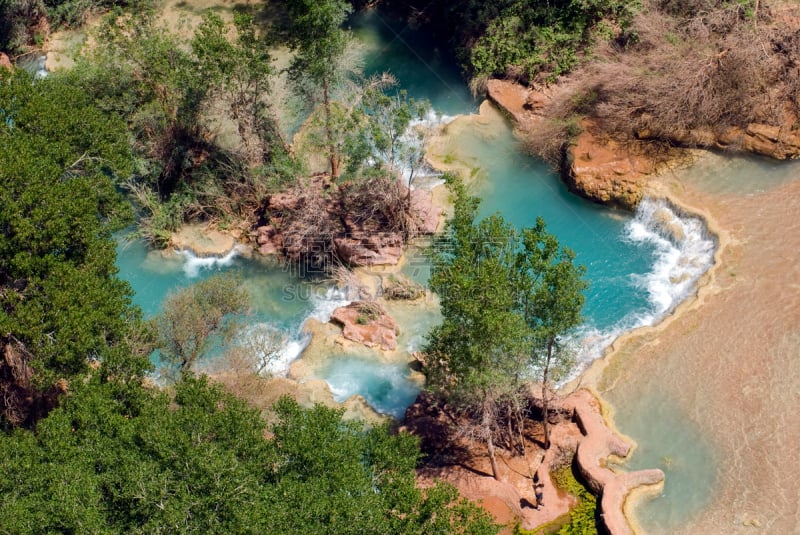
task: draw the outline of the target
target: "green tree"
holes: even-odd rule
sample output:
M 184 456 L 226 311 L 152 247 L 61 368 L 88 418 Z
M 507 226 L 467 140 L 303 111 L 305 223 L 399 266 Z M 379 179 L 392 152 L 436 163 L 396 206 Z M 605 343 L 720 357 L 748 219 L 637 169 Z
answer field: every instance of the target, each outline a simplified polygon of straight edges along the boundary
M 431 331 L 427 347 L 426 370 L 429 388 L 447 398 L 473 422 L 473 434 L 486 443 L 494 477 L 500 478 L 495 453 L 495 437 L 502 434 L 510 415 L 519 411 L 522 382 L 532 378 L 534 366 L 542 370 L 545 416 L 547 409 L 547 387 L 555 363 L 567 366 L 568 352 L 562 350 L 559 339 L 578 324 L 583 303 L 583 268 L 574 266 L 572 253 L 560 247 L 556 238 L 547 233 L 541 218 L 535 227 L 522 229 L 520 233 L 496 214 L 475 223 L 478 200 L 468 196 L 461 181 L 450 176 L 449 181 L 455 195 L 454 214 L 443 237 L 436 241 L 430 283 L 433 290 L 440 296 L 443 322 Z
M 415 486 L 415 468 L 419 455 L 417 439 L 405 434 L 391 435 L 385 425 L 365 430 L 362 423 L 341 421 L 342 411 L 329 409 L 319 405 L 310 410 L 300 408 L 294 400 L 284 397 L 276 406 L 278 421 L 272 428 L 277 458 L 273 474 L 275 485 L 273 499 L 281 505 L 272 510 L 268 532 L 300 535 L 309 532 L 376 534 L 481 534 L 496 533 L 497 527 L 492 524 L 487 513 L 459 498 L 451 487 L 441 484 L 423 491 Z
M 251 166 L 261 165 L 270 160 L 271 151 L 285 149 L 285 145 L 275 122 L 268 99 L 273 73 L 268 43 L 257 35 L 256 26 L 252 15 L 237 11 L 234 15 L 235 40 L 228 37 L 229 29 L 219 16 L 213 13 L 206 13 L 191 43 L 200 75 L 211 82 L 214 88 L 213 100 L 223 100 L 229 102 L 230 115 L 237 125 L 238 132 L 244 146 L 247 160 Z
M 494 477 L 501 479 L 495 453 L 495 437 L 500 431 L 502 406 L 508 404 L 517 394 L 527 371 L 525 367 L 528 330 L 523 317 L 517 312 L 516 277 L 516 231 L 497 214 L 474 224 L 478 200 L 468 196 L 462 183 L 451 176 L 450 183 L 455 195 L 454 214 L 443 237 L 436 242 L 430 283 L 431 289 L 439 295 L 443 322 L 431 331 L 427 347 L 426 371 L 429 388 L 443 395 L 475 424 L 469 431 L 486 444 Z
M 271 427 L 255 411 L 203 378 L 188 377 L 175 386 L 174 395 L 118 381 L 102 382 L 93 377 L 77 384 L 70 396 L 32 431 L 20 430 L 0 436 L 0 531 L 22 535 L 47 532 L 136 533 L 262 533 L 279 535 L 307 533 L 443 535 L 454 534 L 488 535 L 497 531 L 486 512 L 458 497 L 452 487 L 441 484 L 426 490 L 416 488 L 414 470 L 419 454 L 415 438 L 405 435 L 391 435 L 385 426 L 366 430 L 361 424 L 341 421 L 342 412 L 320 406 L 305 410 L 286 397 L 278 403 Z
M 263 497 L 264 470 L 275 459 L 263 437 L 265 424 L 255 411 L 208 383 L 206 379 L 187 378 L 176 386 L 174 396 L 115 381 L 103 383 L 94 377 L 78 385 L 60 407 L 39 423 L 35 432 L 22 430 L 0 437 L 0 466 L 5 476 L 0 484 L 0 524 L 3 532 L 20 534 L 50 532 L 132 533 L 227 533 L 260 532 L 268 506 Z
M 157 345 L 163 361 L 178 370 L 182 377 L 188 374 L 197 359 L 207 353 L 214 345 L 226 342 L 237 332 L 239 326 L 235 320 L 237 315 L 245 314 L 249 307 L 249 295 L 236 279 L 230 276 L 218 275 L 172 293 L 164 300 L 162 313 L 150 320 L 157 335 Z
M 517 291 L 521 299 L 521 309 L 524 319 L 532 334 L 531 357 L 530 364 L 541 370 L 543 417 L 545 448 L 550 448 L 548 406 L 550 381 L 555 370 L 557 376 L 569 372 L 573 364 L 569 348 L 565 347 L 562 337 L 578 326 L 582 320 L 581 313 L 585 300 L 584 291 L 589 284 L 583 279 L 585 268 L 574 264 L 574 252 L 560 245 L 556 237 L 547 232 L 544 220 L 538 217 L 535 227 L 522 229 L 522 246 L 517 262 L 520 286 Z
M 291 22 L 289 33 L 289 46 L 296 53 L 289 68 L 290 77 L 301 92 L 310 97 L 321 93 L 321 103 L 323 107 L 325 136 L 327 143 L 327 157 L 329 161 L 331 176 L 336 179 L 341 171 L 341 152 L 337 147 L 335 131 L 336 111 L 333 105 L 332 94 L 344 72 L 341 62 L 351 38 L 349 33 L 341 27 L 347 16 L 352 10 L 350 3 L 344 0 L 288 0 L 286 3 Z
M 53 386 L 85 372 L 91 361 L 102 361 L 106 373 L 135 376 L 148 367 L 146 359 L 131 357 L 132 328 L 140 322 L 139 311 L 132 306 L 130 286 L 116 277 L 115 244 L 109 232 L 130 222 L 131 211 L 114 187 L 131 172 L 131 157 L 124 125 L 116 118 L 96 109 L 86 94 L 57 78 L 34 81 L 25 71 L 1 72 L 0 79 L 0 261 L 0 386 L 4 421 L 15 424 L 31 423 L 52 405 Z
M 133 16 L 108 16 L 97 32 L 97 45 L 70 75 L 72 81 L 97 99 L 99 106 L 117 113 L 127 121 L 134 136 L 133 147 L 137 156 L 137 174 L 151 186 L 161 200 L 167 200 L 189 182 L 201 153 L 209 151 L 208 132 L 201 119 L 204 103 L 212 88 L 213 78 L 199 75 L 192 53 L 178 38 L 159 25 L 154 13 L 146 12 Z

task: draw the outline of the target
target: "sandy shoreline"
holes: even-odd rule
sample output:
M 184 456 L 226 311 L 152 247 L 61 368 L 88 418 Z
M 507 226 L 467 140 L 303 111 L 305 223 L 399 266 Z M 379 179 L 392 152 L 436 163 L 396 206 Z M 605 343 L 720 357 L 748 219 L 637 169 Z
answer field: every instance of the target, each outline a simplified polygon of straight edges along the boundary
M 709 506 L 694 514 L 688 522 L 658 533 L 735 533 L 761 527 L 772 533 L 792 533 L 800 529 L 797 501 L 800 489 L 797 476 L 800 459 L 796 446 L 800 441 L 800 417 L 791 410 L 797 406 L 800 375 L 800 269 L 797 264 L 800 247 L 800 179 L 763 193 L 746 195 L 708 193 L 695 186 L 689 170 L 654 179 L 652 194 L 664 196 L 693 213 L 703 216 L 719 240 L 715 266 L 700 280 L 696 296 L 684 301 L 673 314 L 654 326 L 643 328 L 620 337 L 586 373 L 582 381 L 591 384 L 610 405 L 608 419 L 624 429 L 625 422 L 615 417 L 615 410 L 659 391 L 679 401 L 681 411 L 706 434 L 718 458 L 716 493 Z M 625 508 L 635 525 L 638 499 L 633 495 Z

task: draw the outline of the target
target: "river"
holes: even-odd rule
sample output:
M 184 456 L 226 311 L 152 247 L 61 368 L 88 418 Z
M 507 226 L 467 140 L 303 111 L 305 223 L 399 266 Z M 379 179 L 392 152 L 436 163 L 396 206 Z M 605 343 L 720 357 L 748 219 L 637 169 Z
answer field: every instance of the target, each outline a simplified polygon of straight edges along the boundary
M 711 266 L 715 243 L 701 221 L 661 201 L 647 200 L 636 214 L 611 210 L 574 197 L 547 165 L 520 152 L 509 125 L 497 111 L 485 106 L 478 116 L 478 103 L 472 99 L 453 61 L 423 34 L 373 10 L 358 15 L 350 22 L 356 36 L 364 46 L 366 74 L 390 70 L 412 97 L 429 99 L 444 123 L 462 115 L 449 125 L 441 156 L 471 169 L 470 188 L 482 198 L 481 216 L 498 211 L 517 226 L 531 225 L 540 214 L 562 243 L 575 250 L 577 262 L 587 266 L 588 289 L 584 324 L 574 337 L 580 348 L 583 365 L 588 365 L 619 335 L 637 327 L 650 325 L 672 313 L 682 300 L 693 295 L 696 280 Z M 630 370 L 642 368 L 642 373 L 622 371 L 629 368 L 611 365 L 597 383 L 616 408 L 616 425 L 639 443 L 630 468 L 661 466 L 667 473 L 664 495 L 638 508 L 639 519 L 647 533 L 671 533 L 712 505 L 725 463 L 703 420 L 694 417 L 682 394 L 702 387 L 704 376 L 690 372 L 683 376 L 685 388 L 658 388 L 658 371 L 646 370 L 640 361 L 630 356 Z M 325 322 L 334 308 L 347 300 L 329 285 L 300 280 L 277 265 L 236 257 L 221 259 L 196 259 L 190 255 L 166 256 L 135 242 L 119 245 L 120 275 L 130 281 L 136 292 L 135 300 L 149 316 L 157 312 L 166 293 L 221 269 L 240 271 L 254 298 L 256 312 L 253 321 L 270 323 L 284 329 L 291 341 L 273 370 L 281 374 L 307 343 L 301 327 L 309 316 Z M 403 333 L 398 357 L 391 362 L 366 352 L 338 355 L 316 372 L 329 383 L 337 400 L 361 393 L 374 408 L 397 417 L 415 396 L 419 386 L 406 378 L 407 367 L 397 364 L 424 341 L 424 332 L 436 319 L 435 311 L 409 309 L 398 319 Z M 716 188 L 730 194 L 757 195 L 759 191 L 747 191 L 748 180 L 733 182 L 720 180 L 719 164 L 695 172 L 696 187 Z M 784 167 L 762 162 L 757 169 L 779 184 L 793 175 Z M 736 169 L 748 165 L 739 161 L 723 160 Z

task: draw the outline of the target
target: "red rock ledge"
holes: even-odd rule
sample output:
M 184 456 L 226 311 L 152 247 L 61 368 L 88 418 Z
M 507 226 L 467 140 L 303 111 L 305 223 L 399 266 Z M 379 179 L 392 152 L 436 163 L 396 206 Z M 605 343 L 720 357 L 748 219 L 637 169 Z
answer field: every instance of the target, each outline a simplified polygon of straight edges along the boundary
M 579 441 L 576 452 L 576 463 L 587 487 L 600 497 L 600 516 L 609 535 L 625 535 L 634 534 L 623 512 L 624 502 L 632 490 L 638 487 L 662 484 L 665 474 L 659 469 L 644 470 L 633 472 L 614 472 L 606 466 L 606 460 L 612 456 L 623 458 L 630 452 L 630 446 L 606 426 L 604 419 L 600 412 L 597 399 L 588 391 L 582 389 L 565 399 L 564 406 L 573 410 L 573 418 L 579 427 L 583 436 Z
M 563 465 L 566 454 L 572 456 L 584 483 L 599 498 L 600 518 L 607 534 L 614 535 L 631 535 L 633 531 L 625 516 L 623 507 L 631 491 L 639 487 L 660 485 L 665 477 L 659 469 L 633 472 L 617 472 L 608 467 L 609 458 L 625 458 L 631 449 L 625 441 L 606 426 L 598 400 L 589 390 L 580 390 L 553 404 L 551 408 L 551 447 L 543 452 L 533 440 L 526 443 L 526 457 L 533 461 L 530 468 L 522 456 L 498 450 L 501 482 L 493 478 L 484 444 L 451 434 L 453 422 L 443 411 L 442 407 L 430 394 L 422 393 L 408 410 L 401 430 L 420 437 L 423 450 L 435 457 L 445 451 L 456 458 L 454 462 L 423 467 L 418 474 L 418 482 L 423 486 L 431 485 L 437 480 L 444 480 L 457 487 L 461 495 L 480 504 L 494 515 L 496 522 L 509 526 L 518 524 L 525 530 L 532 531 L 546 525 L 552 526 L 561 522 L 575 504 L 575 498 L 558 489 L 550 476 L 553 471 Z M 527 476 L 531 467 L 535 470 L 537 485 Z M 534 493 L 541 496 L 540 507 L 528 506 L 538 501 Z
M 637 152 L 635 147 L 619 143 L 603 133 L 592 120 L 584 119 L 581 123 L 581 132 L 567 148 L 563 173 L 565 181 L 571 191 L 590 200 L 612 206 L 633 210 L 642 198 L 647 176 L 655 171 L 652 162 Z M 538 122 L 546 120 L 542 112 L 548 106 L 552 96 L 549 92 L 534 90 L 506 80 L 489 80 L 487 87 L 487 97 L 508 114 L 522 132 L 532 129 Z
M 385 351 L 394 351 L 397 346 L 397 335 L 399 331 L 397 324 L 379 304 L 372 302 L 356 301 L 348 305 L 335 309 L 331 317 L 331 322 L 339 324 L 343 327 L 342 335 L 348 339 L 365 345 L 369 347 L 378 347 Z

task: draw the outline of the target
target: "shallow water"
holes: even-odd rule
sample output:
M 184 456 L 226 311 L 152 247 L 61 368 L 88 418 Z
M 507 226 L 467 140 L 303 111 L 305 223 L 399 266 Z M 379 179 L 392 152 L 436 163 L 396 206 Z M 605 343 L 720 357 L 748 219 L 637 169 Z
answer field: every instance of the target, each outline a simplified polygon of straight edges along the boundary
M 797 498 L 800 493 L 800 414 L 795 409 L 800 399 L 800 241 L 800 169 L 796 163 L 777 164 L 775 173 L 766 174 L 761 163 L 735 167 L 741 159 L 723 161 L 716 175 L 711 172 L 716 156 L 700 167 L 697 175 L 692 168 L 677 177 L 682 199 L 707 210 L 731 239 L 721 250 L 721 264 L 695 306 L 658 331 L 634 336 L 616 354 L 599 385 L 601 393 L 616 408 L 614 420 L 618 428 L 640 444 L 628 465 L 632 468 L 662 466 L 667 476 L 663 495 L 639 505 L 634 514 L 648 534 L 800 533 L 800 512 Z M 736 180 L 748 185 L 734 194 L 731 186 Z M 757 167 L 762 174 L 746 174 Z
M 362 395 L 369 405 L 378 411 L 398 418 L 402 417 L 406 409 L 416 398 L 420 390 L 420 385 L 408 378 L 410 370 L 405 363 L 386 363 L 354 356 L 343 356 L 328 360 L 316 373 L 315 376 L 328 382 L 335 400 L 340 403 L 354 395 Z
M 590 283 L 585 311 L 586 323 L 577 334 L 584 360 L 594 359 L 621 331 L 652 322 L 685 296 L 694 275 L 674 274 L 681 263 L 696 263 L 698 255 L 684 246 L 691 241 L 665 239 L 650 210 L 634 215 L 604 208 L 571 195 L 557 176 L 545 164 L 520 152 L 507 121 L 496 110 L 478 119 L 468 118 L 468 126 L 450 139 L 447 157 L 464 161 L 474 172 L 472 189 L 482 197 L 481 216 L 498 211 L 518 226 L 533 224 L 537 216 L 545 217 L 550 231 L 577 253 L 577 262 L 586 265 Z M 217 261 L 186 257 L 170 258 L 146 250 L 140 242 L 120 248 L 121 276 L 130 281 L 136 291 L 136 302 L 149 314 L 155 313 L 167 292 L 220 269 L 237 270 L 250 288 L 255 304 L 254 322 L 267 322 L 285 330 L 293 343 L 281 360 L 283 367 L 304 348 L 300 327 L 309 315 L 326 322 L 334 307 L 347 301 L 327 286 L 315 286 L 299 280 L 277 266 L 233 257 Z M 453 62 L 420 33 L 371 11 L 353 18 L 354 33 L 367 44 L 366 74 L 385 69 L 392 71 L 412 96 L 429 98 L 437 111 L 444 113 L 470 113 L 476 108 Z M 420 349 L 428 329 L 437 321 L 436 314 L 408 311 L 398 318 L 401 330 L 400 351 Z M 425 280 L 425 261 L 408 264 L 405 271 L 419 280 Z M 668 224 L 683 224 L 674 212 Z M 365 373 L 364 390 L 371 381 Z M 354 374 L 359 367 L 348 367 Z

